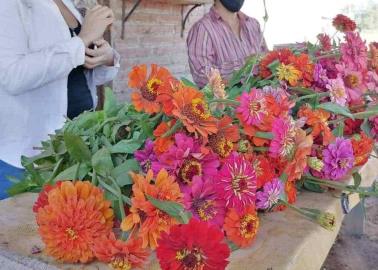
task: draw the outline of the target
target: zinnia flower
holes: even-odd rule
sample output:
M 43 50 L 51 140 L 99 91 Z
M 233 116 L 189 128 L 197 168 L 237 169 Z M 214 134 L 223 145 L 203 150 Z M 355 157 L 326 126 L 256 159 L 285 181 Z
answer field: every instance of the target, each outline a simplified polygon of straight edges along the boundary
M 153 178 L 153 172 L 150 170 L 145 177 L 142 175 L 130 173 L 134 183 L 132 190 L 133 190 L 132 205 L 130 209 L 130 214 L 122 221 L 121 228 L 124 231 L 131 231 L 132 236 L 142 238 L 143 241 L 142 248 L 150 247 L 151 249 L 155 249 L 157 245 L 157 240 L 159 239 L 162 232 L 167 232 L 173 224 L 177 224 L 177 221 L 166 213 L 158 209 L 149 201 L 147 196 L 160 200 L 181 203 L 182 199 L 182 195 L 174 177 L 168 175 L 167 171 L 161 170 L 157 175 L 155 181 Z
M 157 160 L 156 154 L 154 152 L 154 143 L 151 139 L 147 139 L 145 146 L 143 150 L 139 150 L 134 153 L 134 156 L 135 158 L 139 163 L 141 167 L 143 172 L 146 173 L 151 169 L 152 163 L 153 162 Z
M 326 88 L 326 86 L 329 80 L 327 76 L 327 70 L 323 68 L 321 64 L 320 65 L 319 63 L 315 65 L 314 72 L 314 80 L 317 86 L 321 88 Z
M 320 43 L 320 45 L 323 51 L 327 52 L 331 50 L 332 48 L 331 40 L 329 36 L 327 34 L 321 33 L 322 34 L 318 34 L 317 37 Z
M 217 174 L 217 169 L 220 164 L 216 155 L 201 147 L 200 143 L 196 140 L 181 133 L 177 133 L 175 136 L 175 144 L 170 147 L 167 152 L 158 156 L 158 161 L 153 163 L 152 167 L 155 172 L 160 170 L 163 168 L 176 177 L 181 186 L 190 186 L 195 177 L 203 177 L 207 179 L 210 179 Z
M 341 60 L 345 63 L 347 68 L 358 71 L 363 72 L 367 70 L 368 58 L 368 53 L 367 48 L 365 42 L 361 38 L 359 33 L 349 32 L 345 36 L 346 43 L 341 43 L 340 47 L 341 55 Z
M 301 129 L 297 129 L 295 140 L 295 146 L 296 144 L 295 151 L 293 157 L 287 164 L 284 170 L 285 173 L 288 177 L 288 181 L 294 181 L 301 178 L 304 171 L 307 166 L 307 160 L 308 156 L 310 156 L 313 143 L 313 137 L 310 135 L 306 135 L 305 131 Z
M 324 145 L 328 145 L 334 138 L 334 137 L 328 125 L 328 120 L 331 116 L 331 114 L 330 113 L 326 111 L 321 109 L 317 109 L 313 110 L 310 106 L 305 105 L 300 108 L 300 109 L 298 113 L 298 117 L 307 119 L 306 124 L 312 128 L 312 130 L 311 134 L 315 140 L 318 136 L 322 136 Z
M 277 69 L 277 71 L 278 79 L 282 81 L 287 81 L 290 85 L 291 86 L 297 86 L 298 82 L 301 78 L 302 76 L 302 72 L 295 68 L 293 65 L 289 64 L 290 65 L 281 64 Z
M 224 219 L 225 212 L 225 208 L 223 202 L 219 200 L 215 190 L 214 189 L 214 184 L 212 180 L 203 181 L 202 179 L 196 179 L 193 184 L 191 188 L 184 194 L 184 198 L 185 204 L 186 209 L 192 213 L 194 218 L 204 221 L 217 226 L 222 227 Z
M 272 132 L 274 136 L 270 144 L 269 152 L 272 157 L 276 157 L 287 158 L 293 153 L 295 146 L 295 139 L 296 129 L 293 121 L 289 119 L 276 118 L 273 123 Z
M 252 89 L 249 93 L 243 92 L 239 99 L 240 99 L 240 106 L 235 110 L 238 114 L 238 118 L 245 122 L 248 125 L 256 125 L 261 123 L 265 115 L 267 115 L 266 101 L 263 92 L 257 89 Z
M 112 232 L 108 238 L 104 237 L 99 239 L 95 243 L 93 248 L 97 259 L 104 263 L 108 263 L 111 268 L 115 270 L 130 270 L 136 268 L 143 268 L 144 265 L 148 258 L 149 254 L 147 250 L 142 248 L 142 239 L 131 239 L 126 242 L 121 241 L 116 239 Z
M 227 99 L 227 94 L 225 90 L 225 84 L 218 69 L 211 68 L 210 74 L 208 76 L 209 82 L 209 86 L 211 89 L 215 99 Z M 225 104 L 214 104 L 214 106 L 212 106 L 212 109 L 218 109 L 222 110 L 225 108 Z
M 229 209 L 225 220 L 224 229 L 228 238 L 237 245 L 241 247 L 247 247 L 251 245 L 257 233 L 259 226 L 259 219 L 256 211 L 254 207 L 249 205 L 243 209 L 239 211 L 233 208 Z
M 59 181 L 53 185 L 47 184 L 44 186 L 42 190 L 39 194 L 37 200 L 34 204 L 33 207 L 33 211 L 34 213 L 38 213 L 38 211 L 41 207 L 42 208 L 48 204 L 48 193 L 53 189 L 60 186 L 62 183 L 62 181 Z
M 220 270 L 225 269 L 229 262 L 227 260 L 230 254 L 230 251 L 228 247 L 224 242 L 224 236 L 222 232 L 214 226 L 209 225 L 208 223 L 199 221 L 195 219 L 191 219 L 189 224 L 173 226 L 169 233 L 164 233 L 159 241 L 159 245 L 156 253 L 162 270 L 184 269 L 187 270 Z
M 274 207 L 278 202 L 280 198 L 281 193 L 283 190 L 283 185 L 280 179 L 276 178 L 270 182 L 268 182 L 264 185 L 263 190 L 264 191 L 258 191 L 257 194 L 257 201 L 256 205 L 257 209 L 268 210 Z
M 361 132 L 361 133 L 354 136 L 353 136 L 351 141 L 352 143 L 353 150 L 353 154 L 355 158 L 354 166 L 361 166 L 365 164 L 368 160 L 370 155 L 373 150 L 374 144 L 374 140 L 370 138 L 363 132 Z
M 353 148 L 350 139 L 336 138 L 335 143 L 331 144 L 325 149 L 323 151 L 323 157 L 324 167 L 323 169 L 325 177 L 333 180 L 337 180 L 341 178 L 346 175 L 351 168 L 353 168 L 354 162 Z
M 227 158 L 234 149 L 234 145 L 240 138 L 239 131 L 238 127 L 232 124 L 233 119 L 229 116 L 225 116 L 218 122 L 217 127 L 218 131 L 217 133 L 209 137 L 209 145 L 213 151 L 217 154 L 222 158 Z
M 156 100 L 159 94 L 160 94 L 159 89 L 164 82 L 168 80 L 171 76 L 170 72 L 166 69 L 153 64 L 151 66 L 151 73 L 147 78 L 147 66 L 143 65 L 137 66 L 133 68 L 129 75 L 129 87 L 138 90 L 138 92 L 134 92 L 131 96 L 132 102 L 138 112 L 144 111 L 149 114 L 160 112 L 161 106 Z
M 36 217 L 39 228 L 39 233 L 46 246 L 45 250 L 47 254 L 60 261 L 71 263 L 86 263 L 92 261 L 94 258 L 92 247 L 97 238 L 110 234 L 113 226 L 113 210 L 110 208 L 111 202 L 104 199 L 104 195 L 102 191 L 88 182 L 78 181 L 74 183 L 68 181 L 51 190 L 48 194 L 48 204 L 39 209 Z
M 329 80 L 329 82 L 326 87 L 330 92 L 331 101 L 342 106 L 345 106 L 347 99 L 347 95 L 343 80 L 340 78 L 336 78 L 338 79 L 333 79 Z
M 349 68 L 347 68 L 344 64 L 335 65 L 339 72 L 339 77 L 341 77 L 344 83 L 346 91 L 348 95 L 348 101 L 357 102 L 361 99 L 362 94 L 366 91 L 366 86 L 364 82 L 362 73 L 358 71 L 355 71 Z
M 252 162 L 254 171 L 255 171 L 257 179 L 257 187 L 258 189 L 264 186 L 264 184 L 274 179 L 276 176 L 274 164 L 266 157 L 263 155 L 258 155 L 254 157 Z
M 270 66 L 273 62 L 278 61 L 279 63 L 290 64 L 289 57 L 293 55 L 292 51 L 290 49 L 284 48 L 284 49 L 272 51 L 265 55 L 265 57 L 261 60 L 260 65 L 260 76 L 265 79 L 266 78 L 270 77 L 272 74 L 272 70 L 271 72 Z
M 225 161 L 217 177 L 217 186 L 216 188 L 220 199 L 225 201 L 227 207 L 233 207 L 238 209 L 242 209 L 248 205 L 255 205 L 256 185 L 256 175 L 251 163 L 247 161 L 243 155 L 240 155 L 235 152 Z
M 190 133 L 194 133 L 196 135 L 200 135 L 204 138 L 207 139 L 208 136 L 217 132 L 216 119 L 212 116 L 207 103 L 204 98 L 203 94 L 199 91 L 195 89 L 187 87 L 179 90 L 173 94 L 174 101 L 173 99 L 174 108 L 172 113 L 178 120 L 182 122 L 184 126 Z
M 156 137 L 154 143 L 154 149 L 155 153 L 159 155 L 168 151 L 169 147 L 174 144 L 174 142 L 173 135 L 165 137 L 164 136 L 176 123 L 175 119 L 172 120 L 167 122 L 161 122 L 156 128 L 152 134 Z
M 333 20 L 333 25 L 338 31 L 343 32 L 351 32 L 355 31 L 356 27 L 356 23 L 348 17 L 344 15 L 340 14 L 338 14 Z
M 371 69 L 377 74 L 378 74 L 378 44 L 371 43 L 369 46 L 370 48 L 370 53 L 369 64 Z

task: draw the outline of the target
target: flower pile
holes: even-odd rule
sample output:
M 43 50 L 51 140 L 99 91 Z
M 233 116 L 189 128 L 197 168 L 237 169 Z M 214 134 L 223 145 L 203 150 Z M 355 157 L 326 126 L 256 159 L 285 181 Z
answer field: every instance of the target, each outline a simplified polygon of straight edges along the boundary
M 226 84 L 215 69 L 210 72 L 208 86 L 201 90 L 187 80 L 179 81 L 165 67 L 141 65 L 133 68 L 129 76 L 129 87 L 133 89 L 132 104 L 117 106 L 108 91 L 104 112 L 86 113 L 69 123 L 46 144 L 44 154 L 23 161 L 28 173 L 26 187 L 37 188 L 41 179 L 47 183 L 34 207 L 41 236 L 48 254 L 63 262 L 90 262 L 96 258 L 115 269 L 143 268 L 151 251 L 155 250 L 162 269 L 226 269 L 231 248 L 249 248 L 258 236 L 260 226 L 259 213 L 290 209 L 296 211 L 327 229 L 332 229 L 335 223 L 334 215 L 311 209 L 302 209 L 295 206 L 298 190 L 323 191 L 328 188 L 355 192 L 365 195 L 367 191 L 356 182 L 354 187 L 341 182 L 352 174 L 358 180 L 358 168 L 367 162 L 378 138 L 378 45 L 373 43 L 368 47 L 357 32 L 355 22 L 340 14 L 332 21 L 336 29 L 346 36 L 338 45 L 326 34 L 319 35 L 317 44 L 305 44 L 299 48 L 279 50 L 251 58 L 243 69 L 237 72 Z M 115 234 L 113 227 L 120 230 Z

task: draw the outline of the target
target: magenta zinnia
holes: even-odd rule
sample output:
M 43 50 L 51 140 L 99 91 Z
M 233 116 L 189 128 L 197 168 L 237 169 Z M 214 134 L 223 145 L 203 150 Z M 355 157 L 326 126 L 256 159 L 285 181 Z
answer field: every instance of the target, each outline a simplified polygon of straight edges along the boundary
M 214 189 L 213 181 L 204 181 L 201 179 L 196 179 L 193 183 L 191 189 L 187 191 L 184 195 L 184 200 L 186 209 L 192 213 L 194 218 L 222 227 L 224 219 L 225 213 L 225 208 L 223 202 L 219 200 L 217 195 Z
M 267 113 L 266 102 L 264 94 L 260 90 L 256 89 L 252 89 L 249 93 L 244 92 L 240 97 L 240 106 L 235 111 L 240 114 L 241 119 L 248 125 L 257 125 L 261 123 L 264 117 Z
M 335 143 L 331 144 L 325 149 L 323 151 L 323 158 L 324 166 L 323 170 L 325 177 L 333 180 L 337 180 L 341 178 L 346 175 L 351 168 L 353 168 L 354 161 L 354 157 L 352 144 L 350 139 L 336 138 Z
M 261 209 L 265 210 L 270 209 L 277 204 L 280 198 L 280 195 L 283 190 L 283 185 L 280 179 L 276 178 L 271 181 L 266 183 L 263 188 L 263 191 L 258 191 L 257 194 L 257 204 L 256 202 L 257 209 Z
M 180 225 L 176 225 L 171 228 L 169 234 L 163 233 L 161 238 L 158 243 L 158 247 L 156 251 L 162 270 L 219 270 L 225 269 L 229 262 L 227 260 L 230 254 L 230 251 L 226 243 L 224 243 L 224 236 L 223 232 L 214 226 L 212 226 L 205 222 L 199 221 L 195 219 L 191 219 L 189 224 Z
M 165 169 L 171 174 L 175 175 L 181 187 L 190 186 L 196 177 L 204 177 L 210 179 L 217 174 L 217 169 L 220 164 L 216 154 L 205 152 L 201 149 L 201 144 L 196 140 L 181 133 L 175 134 L 175 144 L 172 145 L 167 152 L 160 155 L 157 162 L 153 162 L 152 167 L 155 172 Z
M 231 207 L 235 208 L 239 210 L 243 209 L 247 205 L 255 205 L 255 199 L 257 182 L 256 175 L 251 163 L 246 160 L 243 155 L 237 153 L 233 153 L 225 162 L 222 167 L 217 177 L 218 181 L 217 186 L 217 190 L 219 197 L 225 201 L 227 207 Z
M 345 36 L 346 43 L 341 43 L 340 47 L 341 55 L 341 60 L 345 63 L 348 68 L 361 71 L 366 71 L 368 62 L 368 52 L 367 47 L 364 41 L 363 42 L 359 34 L 360 33 L 348 32 Z
M 294 122 L 290 119 L 276 118 L 273 122 L 273 127 L 272 132 L 274 137 L 271 142 L 269 150 L 272 157 L 276 157 L 287 158 L 292 154 L 295 148 L 295 135 L 296 135 Z

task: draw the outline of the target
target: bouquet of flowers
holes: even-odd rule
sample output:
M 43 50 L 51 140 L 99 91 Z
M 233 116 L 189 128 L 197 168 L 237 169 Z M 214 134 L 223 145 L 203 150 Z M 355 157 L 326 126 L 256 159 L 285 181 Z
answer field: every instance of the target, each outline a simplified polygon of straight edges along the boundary
M 277 211 L 292 210 L 332 231 L 336 216 L 313 209 L 295 207 L 297 191 L 304 189 L 320 193 L 332 189 L 365 196 L 378 195 L 377 188 L 360 187 L 361 178 L 357 167 L 364 165 L 370 157 L 378 131 L 378 44 L 370 44 L 369 49 L 362 40 L 353 21 L 341 14 L 334 19 L 335 28 L 346 35 L 343 41 L 333 42 L 327 34 L 318 35 L 318 44 L 302 44 L 294 49 L 283 49 L 250 58 L 244 68 L 236 72 L 230 81 L 225 82 L 215 69 L 209 75 L 209 84 L 202 90 L 188 80 L 174 78 L 166 68 L 155 65 L 134 67 L 129 76 L 129 87 L 135 90 L 131 97 L 131 104 L 118 105 L 110 90 L 106 91 L 104 111 L 88 112 L 69 122 L 48 141 L 42 143 L 41 154 L 30 158 L 22 157 L 27 173 L 26 178 L 11 189 L 12 194 L 27 191 L 40 191 L 34 210 L 46 253 L 63 262 L 89 262 L 96 259 L 109 264 L 113 269 L 143 268 L 151 252 L 155 250 L 162 269 L 225 269 L 231 250 L 252 246 L 259 229 L 259 213 Z M 346 185 L 342 180 L 352 174 L 355 185 Z

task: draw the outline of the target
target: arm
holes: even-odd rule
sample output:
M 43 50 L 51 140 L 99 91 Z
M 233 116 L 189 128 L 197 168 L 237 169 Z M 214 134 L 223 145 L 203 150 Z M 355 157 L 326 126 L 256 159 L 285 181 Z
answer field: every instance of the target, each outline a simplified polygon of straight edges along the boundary
M 40 87 L 52 81 L 66 77 L 73 68 L 84 63 L 85 52 L 85 48 L 84 44 L 80 38 L 76 37 L 64 42 L 33 52 L 28 52 L 27 43 L 27 36 L 24 30 L 22 22 L 17 5 L 17 1 L 1 1 L 0 8 L 0 91 L 5 91 L 12 95 L 19 95 Z
M 209 36 L 207 31 L 202 24 L 196 24 L 190 31 L 188 36 L 187 43 L 189 60 L 189 64 L 193 78 L 196 84 L 200 87 L 204 87 L 208 82 L 208 78 L 207 76 L 210 72 L 211 68 L 215 66 L 215 62 L 212 42 Z

